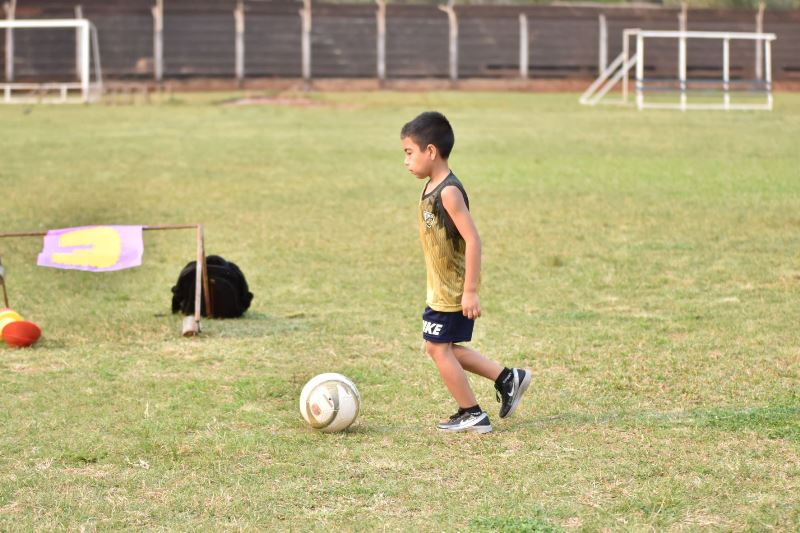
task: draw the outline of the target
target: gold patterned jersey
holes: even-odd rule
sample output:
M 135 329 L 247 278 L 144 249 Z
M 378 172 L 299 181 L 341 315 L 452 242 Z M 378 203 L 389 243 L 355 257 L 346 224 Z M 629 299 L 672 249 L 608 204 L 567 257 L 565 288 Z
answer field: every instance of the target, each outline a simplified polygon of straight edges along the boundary
M 465 264 L 465 242 L 452 220 L 442 205 L 441 193 L 444 188 L 454 186 L 460 190 L 469 209 L 469 201 L 462 185 L 452 172 L 433 190 L 426 195 L 424 189 L 421 197 L 419 211 L 419 230 L 427 271 L 427 294 L 426 303 L 431 309 L 442 312 L 462 311 L 461 302 L 464 286 Z

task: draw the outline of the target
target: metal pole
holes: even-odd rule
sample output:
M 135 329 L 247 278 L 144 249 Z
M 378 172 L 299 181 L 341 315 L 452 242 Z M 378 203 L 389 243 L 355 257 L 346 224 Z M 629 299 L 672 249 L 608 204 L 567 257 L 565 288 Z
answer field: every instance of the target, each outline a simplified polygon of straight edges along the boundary
M 380 81 L 384 81 L 386 77 L 386 5 L 385 0 L 376 0 L 378 7 L 376 14 L 377 30 L 377 76 Z
M 680 109 L 685 111 L 686 107 L 686 37 L 682 35 L 679 39 L 679 77 L 680 99 Z M 681 12 L 679 16 L 679 30 L 682 32 L 686 32 L 688 27 L 688 2 L 684 1 L 681 4 Z
M 685 111 L 686 107 L 686 37 L 682 35 L 679 39 L 679 79 L 680 101 L 680 109 Z M 684 1 L 681 4 L 681 11 L 678 17 L 679 19 L 679 32 L 686 32 L 688 27 L 688 2 Z
M 449 28 L 449 76 L 452 81 L 456 81 L 458 78 L 458 22 L 454 7 L 453 7 L 455 0 L 449 0 L 447 6 L 439 6 L 439 9 L 445 12 L 448 16 Z
M 90 23 L 89 23 L 92 39 L 91 48 L 92 46 L 94 65 L 95 73 L 96 89 L 99 97 L 102 97 L 103 91 L 101 62 L 100 64 L 99 45 L 97 31 L 96 27 Z
M 686 88 L 687 88 L 686 79 L 687 66 L 686 61 L 686 55 L 687 47 L 686 49 L 687 40 L 684 34 L 679 39 L 679 76 L 680 98 L 680 104 L 681 110 L 685 110 L 687 101 Z
M 163 9 L 164 7 L 163 0 L 156 0 L 156 5 L 150 8 L 154 19 L 154 42 L 153 46 L 154 60 L 154 76 L 157 81 L 162 81 L 163 77 Z
M 523 79 L 528 79 L 529 75 L 529 44 L 528 21 L 526 13 L 519 13 L 519 24 L 520 36 L 519 40 L 520 76 Z
M 641 33 L 637 34 L 636 57 L 636 93 L 637 109 L 643 109 L 643 94 L 642 90 L 644 66 L 644 42 Z
M 724 100 L 724 109 L 726 110 L 730 109 L 730 94 L 729 90 L 730 86 L 730 73 L 729 75 L 730 68 L 730 39 L 726 37 L 723 41 L 723 78 Z
M 760 40 L 754 40 L 755 50 L 755 78 L 758 80 L 764 80 L 763 63 L 763 49 L 765 42 Z M 764 29 L 763 23 L 765 7 L 765 3 L 760 1 L 756 17 L 756 33 L 763 33 Z
M 5 74 L 6 82 L 10 83 L 14 81 L 14 33 L 12 28 L 6 28 L 5 37 Z M 3 7 L 6 13 L 6 20 L 11 21 L 15 19 L 16 0 L 12 0 L 9 2 L 5 2 Z M 6 90 L 6 96 L 8 100 L 8 87 Z
M 622 91 L 622 99 L 625 104 L 628 100 L 628 69 L 625 68 L 628 62 L 629 54 L 629 35 L 627 31 L 623 31 L 623 44 L 622 42 L 623 49 L 622 53 L 623 57 L 622 66 L 623 70 Z
M 82 99 L 84 103 L 88 103 L 90 100 L 90 48 L 89 44 L 90 34 L 90 28 L 88 20 L 83 20 L 80 28 L 81 34 L 81 40 L 80 75 L 82 94 Z
M 304 7 L 299 12 L 302 22 L 301 33 L 302 76 L 306 82 L 311 82 L 311 35 L 312 23 L 311 0 L 304 0 Z
M 773 107 L 772 82 L 772 74 L 771 43 L 771 39 L 764 39 L 765 53 L 765 77 L 767 94 L 768 108 L 770 111 Z
M 75 68 L 77 80 L 82 78 L 81 69 L 82 51 L 83 41 L 81 37 L 82 33 L 82 28 L 76 28 L 75 33 Z M 83 19 L 82 5 L 76 5 L 74 10 L 76 19 Z
M 235 70 L 237 80 L 240 86 L 243 84 L 245 73 L 245 23 L 244 0 L 237 0 L 237 4 L 234 11 L 235 25 Z
M 599 21 L 598 64 L 598 76 L 606 70 L 608 61 L 608 41 L 607 22 L 604 14 L 600 14 L 598 17 Z

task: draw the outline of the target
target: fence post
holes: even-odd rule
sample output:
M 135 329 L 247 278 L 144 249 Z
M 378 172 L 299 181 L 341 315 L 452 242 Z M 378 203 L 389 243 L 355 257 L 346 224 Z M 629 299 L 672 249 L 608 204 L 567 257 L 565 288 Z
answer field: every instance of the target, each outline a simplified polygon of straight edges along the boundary
M 598 75 L 602 74 L 606 69 L 608 65 L 608 31 L 606 18 L 604 14 L 600 14 L 598 17 L 599 27 L 598 58 Z
M 81 36 L 82 31 L 81 28 L 76 28 L 75 33 L 75 69 L 77 78 L 81 79 L 81 68 L 82 46 L 83 42 Z M 76 19 L 83 19 L 83 14 L 82 7 L 79 3 L 74 9 Z
M 84 20 L 80 28 L 81 34 L 81 40 L 87 44 L 80 46 L 80 77 L 82 93 L 82 98 L 84 103 L 89 103 L 90 99 L 90 50 L 89 41 L 91 37 L 90 32 L 90 25 L 88 21 Z
M 627 104 L 628 100 L 629 78 L 627 66 L 629 59 L 630 52 L 629 45 L 629 38 L 630 36 L 627 30 L 623 30 L 622 54 L 623 56 L 622 66 L 623 76 L 621 89 L 622 89 L 622 101 Z
M 385 0 L 376 0 L 378 7 L 376 14 L 377 26 L 377 75 L 380 82 L 384 81 L 386 77 L 386 4 Z
M 679 74 L 680 100 L 681 110 L 685 110 L 687 101 L 687 39 L 684 35 L 679 38 Z
M 302 21 L 301 32 L 302 32 L 301 39 L 302 73 L 303 79 L 307 82 L 311 82 L 311 29 L 312 23 L 311 0 L 303 0 L 304 7 L 299 12 Z
M 238 84 L 241 87 L 244 81 L 245 71 L 245 23 L 244 0 L 237 0 L 237 4 L 233 13 L 235 21 L 235 71 Z
M 529 75 L 529 48 L 528 25 L 527 15 L 524 13 L 519 13 L 519 28 L 520 32 L 519 45 L 519 61 L 520 77 L 523 79 L 528 79 Z
M 458 78 L 458 22 L 454 7 L 453 7 L 455 0 L 448 0 L 448 4 L 445 6 L 439 6 L 439 9 L 445 12 L 448 16 L 449 28 L 449 76 L 452 81 L 456 81 Z
M 755 79 L 760 80 L 764 79 L 763 64 L 763 53 L 765 41 L 758 39 L 754 41 L 755 45 Z M 763 23 L 765 7 L 764 1 L 762 0 L 759 4 L 756 16 L 756 33 L 763 33 L 764 29 Z
M 644 42 L 640 31 L 636 36 L 636 95 L 637 109 L 642 110 L 644 102 L 643 99 L 644 97 L 642 89 L 643 89 L 644 65 Z
M 687 39 L 684 35 L 679 38 L 679 78 L 680 100 L 680 110 L 686 111 L 687 95 L 687 61 L 686 57 L 687 49 Z M 681 4 L 681 12 L 678 17 L 679 19 L 679 28 L 681 32 L 686 32 L 688 27 L 688 2 L 684 0 Z
M 681 11 L 678 15 L 679 27 L 679 31 L 683 32 L 687 32 L 688 22 L 688 4 L 685 0 L 681 4 Z
M 730 66 L 730 38 L 727 37 L 723 39 L 723 87 L 724 93 L 723 98 L 723 102 L 725 110 L 730 109 Z
M 153 43 L 154 65 L 154 76 L 157 81 L 162 81 L 163 77 L 163 6 L 164 8 L 163 0 L 156 0 L 156 5 L 150 8 L 154 19 L 154 39 Z
M 10 83 L 14 81 L 14 34 L 12 28 L 6 28 L 5 33 L 5 78 L 7 83 Z M 10 0 L 10 2 L 5 2 L 3 6 L 6 13 L 6 17 L 8 21 L 14 20 L 15 16 L 16 0 Z
M 772 63 L 771 40 L 764 40 L 765 52 L 765 77 L 767 94 L 768 104 L 768 109 L 772 110 L 773 106 L 772 81 Z

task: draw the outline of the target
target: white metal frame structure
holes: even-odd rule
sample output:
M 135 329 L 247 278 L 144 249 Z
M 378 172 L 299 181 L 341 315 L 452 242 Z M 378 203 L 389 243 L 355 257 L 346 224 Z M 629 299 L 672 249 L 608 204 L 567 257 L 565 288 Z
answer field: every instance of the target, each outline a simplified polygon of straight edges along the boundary
M 629 105 L 628 89 L 629 85 L 629 71 L 635 66 L 635 101 L 638 109 L 672 109 L 771 110 L 773 106 L 771 44 L 777 37 L 772 33 L 675 31 L 644 30 L 631 28 L 623 30 L 623 51 L 602 73 L 582 95 L 579 100 L 583 105 L 595 105 L 601 102 L 604 97 L 621 80 L 621 99 L 602 102 Z M 722 102 L 715 103 L 711 102 L 694 103 L 689 102 L 690 84 L 691 80 L 687 78 L 687 39 L 712 39 L 721 41 L 722 77 L 718 82 L 719 90 L 722 94 Z M 677 102 L 645 102 L 645 95 L 648 90 L 648 80 L 644 78 L 645 39 L 678 39 L 678 77 L 674 81 L 678 84 L 677 92 L 679 97 Z M 730 40 L 747 40 L 754 41 L 759 49 L 763 46 L 763 66 L 764 80 L 753 80 L 754 84 L 763 86 L 757 91 L 765 96 L 764 103 L 736 103 L 731 101 L 730 56 Z M 631 55 L 630 39 L 635 37 L 635 49 Z
M 7 81 L 0 84 L 2 91 L 1 103 L 11 104 L 28 103 L 89 103 L 100 99 L 102 95 L 102 78 L 97 31 L 94 25 L 87 19 L 38 19 L 34 20 L 0 20 L 0 29 L 30 29 L 55 28 L 62 29 L 76 28 L 76 33 L 78 82 L 19 83 Z M 94 68 L 94 82 L 91 78 L 91 68 Z

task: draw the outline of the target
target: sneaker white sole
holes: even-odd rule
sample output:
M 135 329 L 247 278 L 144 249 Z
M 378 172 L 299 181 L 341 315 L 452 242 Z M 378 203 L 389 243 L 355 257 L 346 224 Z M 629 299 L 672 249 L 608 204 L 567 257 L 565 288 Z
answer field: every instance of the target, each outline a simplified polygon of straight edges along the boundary
M 525 376 L 519 386 L 518 392 L 508 412 L 503 418 L 506 418 L 512 415 L 515 411 L 517 407 L 520 402 L 522 396 L 525 392 L 530 384 L 532 376 L 532 372 L 525 370 Z
M 469 426 L 461 428 L 455 429 L 441 428 L 437 428 L 440 432 L 455 433 L 480 433 L 480 434 L 492 432 L 493 429 L 491 425 L 482 425 L 480 426 Z

